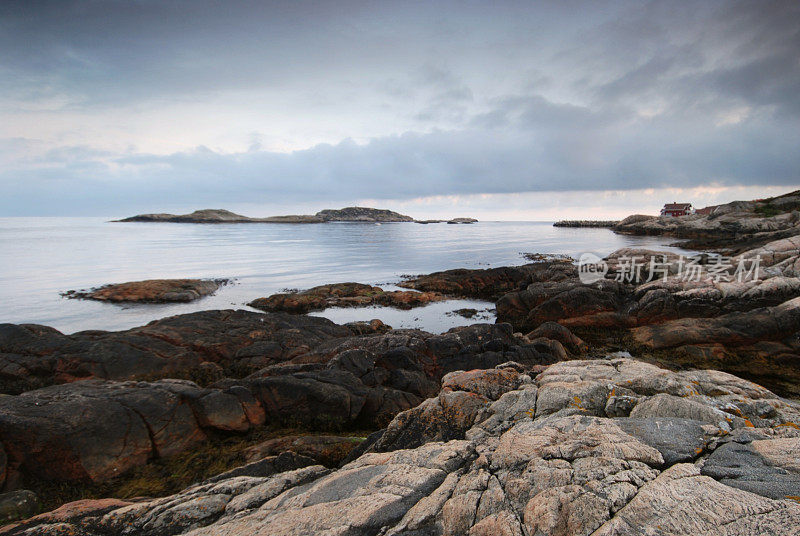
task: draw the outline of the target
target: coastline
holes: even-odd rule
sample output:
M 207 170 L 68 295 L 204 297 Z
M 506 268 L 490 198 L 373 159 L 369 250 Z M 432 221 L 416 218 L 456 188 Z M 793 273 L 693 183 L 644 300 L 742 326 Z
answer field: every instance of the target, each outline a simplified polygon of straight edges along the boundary
M 412 471 L 421 470 L 415 459 L 442 455 L 459 463 L 440 467 L 441 475 L 477 475 L 482 470 L 476 449 L 494 453 L 498 460 L 511 460 L 503 442 L 558 433 L 558 442 L 573 441 L 597 432 L 601 449 L 621 440 L 639 442 L 619 458 L 624 464 L 648 455 L 654 483 L 671 471 L 697 471 L 692 478 L 731 471 L 730 461 L 714 453 L 726 443 L 714 439 L 750 432 L 782 446 L 800 441 L 798 404 L 780 396 L 800 397 L 800 346 L 795 341 L 800 320 L 800 236 L 777 239 L 775 233 L 760 236 L 760 245 L 746 249 L 753 236 L 723 243 L 721 249 L 741 249 L 723 273 L 733 277 L 736 264 L 759 258 L 761 276 L 744 281 L 720 280 L 711 260 L 701 263 L 696 281 L 681 278 L 682 253 L 625 247 L 604 257 L 605 275 L 589 284 L 581 279 L 580 266 L 562 257 L 529 254 L 530 264 L 439 271 L 403 279 L 400 291 L 350 283 L 275 294 L 255 301 L 266 311 L 208 310 L 168 317 L 123 331 L 64 334 L 45 326 L 1 324 L 0 355 L 5 373 L 0 388 L 0 439 L 5 489 L 20 501 L 34 493 L 48 510 L 83 496 L 95 498 L 24 522 L 17 530 L 42 529 L 56 517 L 77 531 L 92 526 L 111 532 L 122 523 L 148 535 L 145 525 L 164 503 L 189 508 L 187 518 L 163 518 L 164 530 L 181 533 L 185 527 L 248 526 L 251 516 L 236 504 L 262 505 L 288 491 L 335 481 L 370 491 L 378 483 L 353 483 L 350 471 L 361 466 L 381 473 L 386 454 Z M 321 309 L 378 303 L 411 308 L 446 299 L 488 300 L 496 306 L 497 323 L 475 323 L 438 334 L 394 328 L 379 319 L 341 324 L 305 313 Z M 759 480 L 728 481 L 741 505 L 777 500 L 779 493 L 800 488 L 800 479 L 775 481 L 768 473 L 757 473 Z M 631 258 L 658 259 L 662 271 L 627 272 Z M 250 492 L 277 479 L 286 482 L 276 495 Z M 449 510 L 438 507 L 430 515 L 440 523 L 455 522 Z M 249 483 L 222 498 L 214 489 L 228 489 L 243 478 Z M 221 503 L 211 516 L 191 506 Z M 61 461 L 54 462 L 48 445 L 61 444 Z M 516 454 L 527 462 L 542 454 L 524 450 Z M 393 517 L 380 522 L 389 527 L 402 521 Z M 516 462 L 497 461 L 511 473 Z M 774 463 L 789 463 L 790 458 L 780 453 Z M 334 518 L 322 516 L 319 523 L 335 525 Z M 284 523 L 278 511 L 269 523 Z M 200 455 L 202 470 L 190 469 Z M 528 436 L 531 425 L 544 435 Z

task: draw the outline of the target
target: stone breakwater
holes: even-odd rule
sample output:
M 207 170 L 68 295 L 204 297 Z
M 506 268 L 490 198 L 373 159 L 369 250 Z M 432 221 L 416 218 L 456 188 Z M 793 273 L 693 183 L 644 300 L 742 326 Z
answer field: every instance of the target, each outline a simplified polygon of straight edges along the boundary
M 398 415 L 359 456 L 335 471 L 312 463 L 302 467 L 245 470 L 196 484 L 173 496 L 122 501 L 112 499 L 79 501 L 3 529 L 4 534 L 30 534 L 243 536 L 316 534 L 385 535 L 587 535 L 694 534 L 727 535 L 795 534 L 800 520 L 800 472 L 795 461 L 800 444 L 800 408 L 761 387 L 731 375 L 713 371 L 672 372 L 629 359 L 558 362 L 536 373 L 515 362 L 488 369 L 454 372 L 443 377 L 439 394 Z
M 562 220 L 554 223 L 553 227 L 564 227 L 587 228 L 613 228 L 619 224 L 620 220 Z

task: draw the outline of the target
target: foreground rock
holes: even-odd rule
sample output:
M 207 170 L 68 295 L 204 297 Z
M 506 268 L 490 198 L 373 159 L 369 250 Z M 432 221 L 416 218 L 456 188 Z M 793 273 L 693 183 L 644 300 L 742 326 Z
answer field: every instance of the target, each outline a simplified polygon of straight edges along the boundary
M 189 279 L 157 279 L 106 285 L 98 288 L 84 291 L 77 291 L 71 290 L 61 294 L 65 297 L 76 299 L 86 299 L 119 303 L 151 303 L 190 302 L 205 296 L 213 294 L 228 281 L 221 279 L 211 280 Z
M 450 420 L 430 421 L 417 435 L 407 434 L 403 449 L 395 450 L 391 440 L 335 471 L 312 466 L 264 477 L 239 476 L 193 486 L 176 495 L 90 512 L 83 510 L 73 516 L 46 514 L 7 530 L 6 534 L 110 534 L 219 536 L 320 534 L 451 535 L 586 535 L 695 534 L 728 535 L 796 534 L 800 519 L 800 507 L 794 499 L 800 492 L 800 472 L 794 454 L 800 446 L 799 407 L 754 384 L 717 371 L 671 372 L 630 359 L 562 362 L 551 366 L 535 378 L 511 368 L 460 373 L 446 378 L 443 393 L 412 410 L 434 415 L 437 404 L 444 411 L 442 395 L 476 399 L 469 412 L 459 412 L 460 426 L 455 431 Z M 399 415 L 388 430 L 408 430 L 406 413 Z
M 256 299 L 247 305 L 266 311 L 281 311 L 297 314 L 306 313 L 331 307 L 360 307 L 380 305 L 404 309 L 409 309 L 433 302 L 445 300 L 445 296 L 435 292 L 385 291 L 380 287 L 357 283 L 350 282 L 318 286 L 303 291 L 274 294 L 268 297 Z
M 490 368 L 510 360 L 532 366 L 552 363 L 564 357 L 556 342 L 530 341 L 515 336 L 508 324 L 481 324 L 458 328 L 436 335 L 416 330 L 355 331 L 324 319 L 278 313 L 261 314 L 242 311 L 209 311 L 167 318 L 123 333 L 92 332 L 66 336 L 46 327 L 5 325 L 0 328 L 3 349 L 17 354 L 4 354 L 7 370 L 22 362 L 43 381 L 84 380 L 27 391 L 17 396 L 0 396 L 0 489 L 21 489 L 33 482 L 104 482 L 155 459 L 166 458 L 188 450 L 212 437 L 246 433 L 262 427 L 298 427 L 319 431 L 379 429 L 395 416 L 437 393 L 442 376 L 457 369 Z M 134 375 L 152 366 L 153 375 L 166 374 L 196 365 L 229 375 L 202 386 L 188 380 L 126 381 L 93 378 Z M 236 371 L 253 372 L 235 376 Z

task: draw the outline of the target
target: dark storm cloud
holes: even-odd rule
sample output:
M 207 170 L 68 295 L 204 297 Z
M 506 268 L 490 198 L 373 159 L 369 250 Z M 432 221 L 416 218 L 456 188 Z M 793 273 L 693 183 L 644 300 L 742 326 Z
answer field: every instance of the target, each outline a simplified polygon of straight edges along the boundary
M 244 202 L 295 203 L 318 200 L 345 202 L 362 198 L 397 199 L 453 194 L 622 189 L 703 185 L 795 185 L 800 180 L 800 5 L 795 2 L 731 2 L 376 3 L 61 1 L 0 3 L 0 111 L 15 118 L 14 126 L 1 128 L 0 213 L 91 213 L 113 204 L 121 211 L 157 209 L 158 200 L 179 198 L 189 207 Z M 239 134 L 250 150 L 211 150 L 199 133 L 171 134 L 190 139 L 197 149 L 160 151 L 136 148 L 154 136 L 119 140 L 130 149 L 110 149 L 101 122 L 120 124 L 115 136 L 145 109 L 178 125 L 187 119 L 175 110 L 191 105 L 190 114 L 214 113 L 210 104 L 257 118 Z M 264 137 L 299 127 L 309 141 L 308 148 L 287 153 L 264 149 Z M 317 145 L 315 127 L 323 116 L 343 133 L 335 143 Z M 36 122 L 57 123 L 63 120 L 68 126 L 38 136 Z M 291 106 L 285 123 L 275 120 L 279 106 Z

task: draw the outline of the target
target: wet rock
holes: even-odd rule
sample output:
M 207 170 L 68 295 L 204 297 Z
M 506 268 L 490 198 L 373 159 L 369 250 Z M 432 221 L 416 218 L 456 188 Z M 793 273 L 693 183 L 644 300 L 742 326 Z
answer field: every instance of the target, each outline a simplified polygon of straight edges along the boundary
M 585 342 L 575 335 L 567 328 L 556 322 L 544 322 L 535 329 L 527 334 L 526 337 L 531 340 L 539 338 L 544 338 L 554 340 L 560 342 L 571 354 L 579 354 L 584 353 L 588 350 L 588 346 Z
M 410 278 L 400 283 L 399 286 L 427 292 L 436 292 L 451 296 L 467 297 L 485 299 L 496 299 L 506 293 L 523 288 L 533 281 L 554 280 L 563 279 L 576 272 L 574 267 L 570 264 L 558 262 L 543 262 L 522 266 L 472 270 L 468 269 L 449 270 Z
M 18 490 L 5 493 L 0 493 L 0 522 L 9 522 L 27 518 L 36 513 L 40 507 L 38 497 L 34 492 L 27 490 Z
M 522 290 L 506 294 L 496 303 L 498 321 L 509 322 L 521 330 L 533 329 L 546 322 L 558 322 L 564 325 L 564 320 L 572 320 L 571 325 L 595 325 L 607 323 L 600 314 L 605 313 L 616 313 L 621 310 L 627 298 L 629 290 L 625 285 L 612 280 L 602 280 L 592 285 L 583 285 L 576 277 L 561 280 L 532 283 Z M 575 322 L 582 319 L 588 319 L 583 322 Z
M 489 399 L 479 394 L 459 391 L 442 391 L 438 397 L 426 400 L 418 406 L 397 415 L 388 426 L 382 436 L 371 449 L 378 452 L 390 451 L 408 448 L 414 448 L 432 441 L 446 441 L 452 439 L 462 439 L 466 431 L 473 426 L 481 413 L 489 404 Z
M 205 435 L 195 418 L 186 395 L 177 392 L 169 382 L 146 383 L 142 382 L 117 383 L 113 382 L 88 381 L 67 385 L 50 387 L 16 396 L 0 398 L 0 433 L 10 468 L 39 479 L 99 482 L 116 476 L 157 456 L 168 456 L 186 449 L 205 439 Z M 196 386 L 180 385 L 180 391 L 191 390 L 189 396 L 200 395 L 200 390 Z
M 322 318 L 289 315 L 281 313 L 264 314 L 245 311 L 220 310 L 198 312 L 161 319 L 143 326 L 120 332 L 91 331 L 65 335 L 52 328 L 35 325 L 0 324 L 0 389 L 9 394 L 53 384 L 93 378 L 122 380 L 144 378 L 150 379 L 173 376 L 217 379 L 218 372 L 207 373 L 203 363 L 215 363 L 231 373 L 244 370 L 252 371 L 270 364 L 284 362 L 309 351 L 311 347 L 328 340 L 352 335 L 351 330 Z
M 357 446 L 365 439 L 360 437 L 324 435 L 291 435 L 268 440 L 248 448 L 245 452 L 245 459 L 249 462 L 258 461 L 267 456 L 271 456 L 290 451 L 312 459 L 319 464 L 327 466 L 337 466 Z
M 284 472 L 316 465 L 315 460 L 307 456 L 291 451 L 285 451 L 275 456 L 266 456 L 242 466 L 233 469 L 206 480 L 206 483 L 220 482 L 238 477 L 267 477 Z
M 800 497 L 800 466 L 797 462 L 800 451 L 800 438 L 761 439 L 744 444 L 731 441 L 722 445 L 712 452 L 701 468 L 701 473 L 729 486 L 774 499 L 782 499 Z
M 701 422 L 691 419 L 672 417 L 636 418 L 616 419 L 616 424 L 625 432 L 659 451 L 667 467 L 682 462 L 692 462 L 701 456 L 712 441 L 723 433 L 720 429 L 714 426 L 705 425 Z
M 359 335 L 378 334 L 385 333 L 391 330 L 391 326 L 386 325 L 380 319 L 374 319 L 370 321 L 358 321 L 346 323 L 345 326 L 349 328 L 355 335 Z

